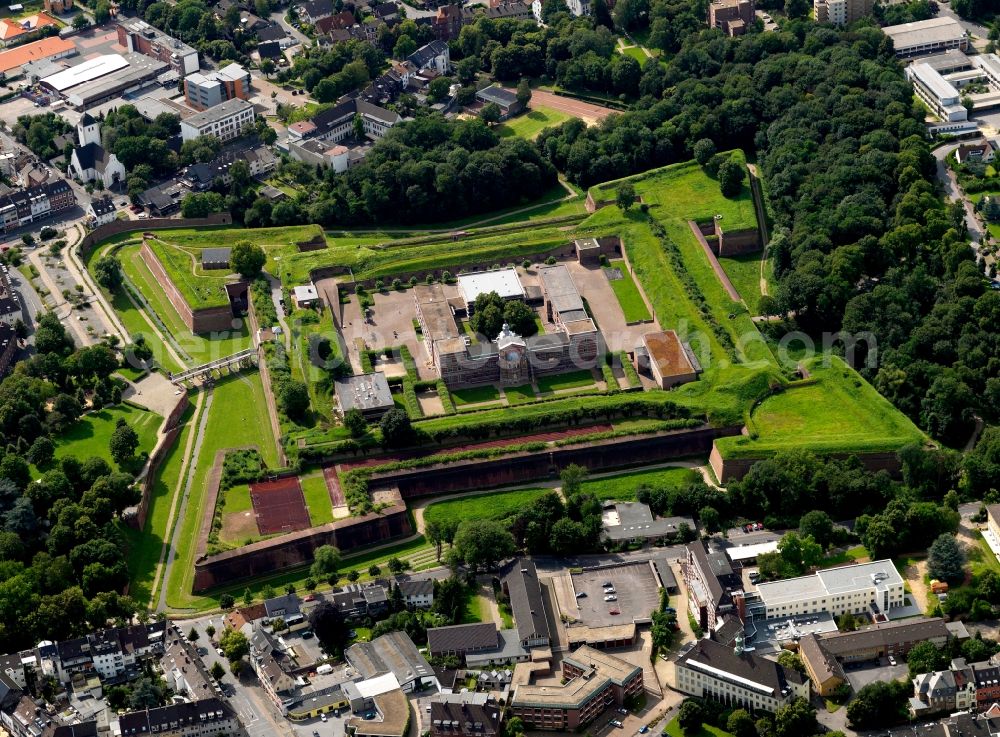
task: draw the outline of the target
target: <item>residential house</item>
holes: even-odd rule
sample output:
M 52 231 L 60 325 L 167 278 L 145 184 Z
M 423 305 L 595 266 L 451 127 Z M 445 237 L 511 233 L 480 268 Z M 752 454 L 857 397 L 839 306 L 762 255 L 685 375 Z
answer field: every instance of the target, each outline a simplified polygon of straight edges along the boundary
M 250 648 L 250 662 L 264 690 L 275 705 L 279 708 L 284 708 L 284 702 L 288 701 L 297 688 L 296 680 L 288 673 L 293 667 L 291 660 L 272 635 L 265 630 L 259 623 L 255 623 L 249 640 Z
M 0 232 L 6 233 L 28 224 L 43 220 L 55 214 L 70 209 L 76 205 L 75 195 L 69 184 L 62 180 L 55 180 L 32 188 L 13 190 L 0 196 Z
M 44 27 L 60 27 L 60 22 L 43 12 L 41 12 L 19 18 L 0 18 L 0 48 L 5 48 L 37 39 Z
M 0 322 L 0 377 L 4 376 L 7 370 L 12 364 L 18 349 L 16 333 L 12 327 L 4 322 Z M 0 679 L 9 680 L 8 676 L 4 674 L 0 674 Z
M 418 73 L 430 70 L 439 75 L 444 75 L 448 73 L 450 66 L 450 53 L 448 44 L 439 40 L 435 40 L 417 49 L 414 53 L 407 57 L 406 61 L 410 62 L 416 69 Z
M 84 182 L 100 181 L 107 189 L 119 182 L 124 182 L 126 177 L 125 167 L 112 152 L 105 150 L 101 144 L 101 124 L 89 114 L 85 112 L 78 123 L 77 130 L 79 145 L 73 149 L 70 162 L 72 170 L 79 179 Z
M 434 581 L 430 579 L 412 579 L 397 577 L 396 585 L 399 589 L 405 605 L 410 609 L 428 609 L 432 607 L 434 600 Z
M 464 24 L 463 11 L 460 6 L 448 4 L 439 7 L 432 23 L 432 27 L 436 38 L 440 41 L 446 42 L 457 38 Z
M 460 701 L 439 701 L 435 700 L 431 702 L 429 720 L 431 737 L 496 737 L 499 733 L 502 708 L 496 700 L 488 699 L 481 703 L 475 697 Z M 462 696 L 478 696 L 481 694 L 462 694 Z
M 699 698 L 710 698 L 731 707 L 742 707 L 753 713 L 761 711 L 773 712 L 799 698 L 810 700 L 810 682 L 796 670 L 784 667 L 775 661 L 757 656 L 743 649 L 741 639 L 735 649 L 709 639 L 698 640 L 692 649 L 680 656 L 676 664 L 676 687 L 680 692 Z
M 174 692 L 195 701 L 216 696 L 218 687 L 215 680 L 210 676 L 202 659 L 197 652 L 195 647 L 179 632 L 172 630 L 163 654 L 159 662 L 167 683 Z
M 86 212 L 91 225 L 95 227 L 112 222 L 116 219 L 116 210 L 113 199 L 110 196 L 106 195 L 99 198 L 94 198 L 89 205 Z
M 455 656 L 462 658 L 469 652 L 486 651 L 496 649 L 499 643 L 498 630 L 492 622 L 486 623 L 473 623 L 431 628 L 427 630 L 428 650 L 432 657 Z
M 17 320 L 22 319 L 22 310 L 19 296 L 13 289 L 10 283 L 7 273 L 0 271 L 0 323 L 9 327 L 13 327 Z
M 300 606 L 300 599 L 296 594 L 292 593 L 287 595 L 272 598 L 264 601 L 265 613 L 266 617 L 271 619 L 279 617 L 284 618 L 286 622 L 291 619 L 302 616 Z
M 331 599 L 332 603 L 346 620 L 358 620 L 369 616 L 376 617 L 388 611 L 388 593 L 383 586 L 375 584 L 369 585 L 351 584 L 332 594 Z
M 242 734 L 242 727 L 236 713 L 229 704 L 217 698 L 214 697 L 193 702 L 182 702 L 147 710 L 122 715 L 117 719 L 118 733 L 123 737 L 134 737 L 155 734 L 161 737 L 213 737 Z
M 754 0 L 712 0 L 709 4 L 709 27 L 719 29 L 731 37 L 742 35 L 746 32 L 747 28 L 752 25 L 755 19 L 755 5 Z
M 299 18 L 304 22 L 314 25 L 321 19 L 332 15 L 334 10 L 332 0 L 310 0 L 297 5 Z
M 972 676 L 972 667 L 966 665 L 964 659 L 957 659 L 952 661 L 949 668 L 945 670 L 919 674 L 912 679 L 915 695 L 910 700 L 910 711 L 914 718 L 934 712 L 964 710 L 975 704 L 975 682 Z
M 502 582 L 503 591 L 509 598 L 521 646 L 529 649 L 535 647 L 549 647 L 550 635 L 546 613 L 545 598 L 542 594 L 535 564 L 527 559 L 517 559 Z
M 995 159 L 996 152 L 990 141 L 986 139 L 966 144 L 959 145 L 955 152 L 956 161 L 960 164 L 977 163 L 990 163 Z
M 521 112 L 524 107 L 517 99 L 516 94 L 495 84 L 480 90 L 476 94 L 476 98 L 485 104 L 495 103 L 499 106 L 501 113 L 501 121 Z
M 188 167 L 183 179 L 194 191 L 204 191 L 210 189 L 218 179 L 225 186 L 230 186 L 232 179 L 229 168 L 237 161 L 246 161 L 251 177 L 257 177 L 273 170 L 277 163 L 277 158 L 269 147 L 261 145 L 249 146 L 240 146 L 220 152 L 218 156 L 208 163 L 197 163 Z

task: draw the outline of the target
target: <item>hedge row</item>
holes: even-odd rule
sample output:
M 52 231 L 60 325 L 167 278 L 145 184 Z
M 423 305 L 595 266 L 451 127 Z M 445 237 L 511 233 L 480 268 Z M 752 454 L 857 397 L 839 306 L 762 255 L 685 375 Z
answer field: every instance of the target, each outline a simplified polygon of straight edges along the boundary
M 442 403 L 444 411 L 448 414 L 456 414 L 456 407 L 450 392 L 444 380 L 440 379 L 436 383 L 436 387 L 437 393 Z
M 627 353 L 624 350 L 619 353 L 619 357 L 625 374 L 631 388 L 641 387 L 641 380 L 631 361 L 630 361 Z

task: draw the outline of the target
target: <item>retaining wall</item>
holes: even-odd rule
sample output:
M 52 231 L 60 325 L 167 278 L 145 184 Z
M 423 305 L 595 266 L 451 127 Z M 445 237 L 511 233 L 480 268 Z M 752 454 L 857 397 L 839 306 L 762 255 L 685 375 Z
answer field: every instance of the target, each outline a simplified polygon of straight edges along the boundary
M 397 488 L 403 499 L 524 483 L 556 475 L 569 464 L 578 464 L 595 472 L 618 468 L 650 464 L 683 457 L 709 454 L 716 437 L 740 434 L 739 426 L 721 428 L 707 427 L 596 441 L 534 453 L 524 452 L 498 458 L 474 459 L 414 469 L 407 469 L 374 474 L 370 481 L 371 487 L 391 486 Z
M 764 459 L 769 456 L 763 455 L 757 458 L 746 458 L 724 459 L 716 446 L 713 442 L 710 458 L 710 463 L 721 485 L 740 480 L 745 477 L 755 463 Z M 897 452 L 873 452 L 871 453 L 841 453 L 825 454 L 825 457 L 834 458 L 840 460 L 853 456 L 857 457 L 866 469 L 873 472 L 884 470 L 895 476 L 901 472 L 902 465 Z
M 113 236 L 124 233 L 139 232 L 158 229 L 201 227 L 232 224 L 232 216 L 227 212 L 213 214 L 203 218 L 156 218 L 141 220 L 116 220 L 110 223 L 99 226 L 82 238 L 79 247 L 81 254 L 86 254 L 96 245 Z
M 716 220 L 715 232 L 718 237 L 717 255 L 721 257 L 728 257 L 755 252 L 761 249 L 760 235 L 758 228 L 748 228 L 732 230 L 724 230 Z
M 193 333 L 220 332 L 232 330 L 234 319 L 231 305 L 193 310 L 168 275 L 166 270 L 156 255 L 145 241 L 140 250 L 140 255 L 156 280 L 162 287 L 165 295 L 174 307 L 184 323 Z
M 354 551 L 413 534 L 410 516 L 404 504 L 397 504 L 378 513 L 372 513 L 362 517 L 350 517 L 320 526 L 292 533 L 196 560 L 193 592 L 199 593 L 220 585 L 269 574 L 312 562 L 314 549 L 322 545 L 334 545 L 343 552 Z

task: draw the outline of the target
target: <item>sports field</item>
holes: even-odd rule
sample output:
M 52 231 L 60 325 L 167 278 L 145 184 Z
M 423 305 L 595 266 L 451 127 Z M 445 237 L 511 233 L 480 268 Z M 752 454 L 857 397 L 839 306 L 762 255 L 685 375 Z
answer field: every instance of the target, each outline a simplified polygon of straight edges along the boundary
M 139 439 L 139 447 L 136 454 L 149 453 L 155 445 L 157 432 L 163 419 L 159 414 L 127 404 L 122 404 L 86 414 L 55 441 L 55 458 L 72 455 L 82 460 L 91 457 L 99 457 L 113 464 L 109 446 L 111 436 L 115 429 L 118 420 L 122 419 L 137 432 Z
M 554 109 L 542 106 L 531 106 L 530 110 L 506 121 L 498 127 L 498 132 L 501 137 L 511 137 L 516 136 L 531 140 L 535 138 L 545 128 L 556 126 L 570 119 L 570 115 Z
M 333 521 L 333 509 L 329 491 L 322 471 L 318 471 L 299 478 L 312 526 L 322 525 Z

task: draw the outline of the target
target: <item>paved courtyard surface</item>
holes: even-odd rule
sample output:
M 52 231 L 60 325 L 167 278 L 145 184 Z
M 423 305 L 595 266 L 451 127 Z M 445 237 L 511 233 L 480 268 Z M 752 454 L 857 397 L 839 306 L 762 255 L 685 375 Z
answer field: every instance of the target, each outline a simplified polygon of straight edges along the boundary
M 577 618 L 586 625 L 594 627 L 618 624 L 626 624 L 635 620 L 647 620 L 659 602 L 659 593 L 655 577 L 649 563 L 638 563 L 589 571 L 572 575 L 572 581 L 576 596 Z M 617 600 L 610 602 L 605 601 L 604 583 L 613 583 Z
M 849 683 L 856 692 L 866 685 L 877 682 L 904 679 L 908 678 L 908 665 L 900 660 L 896 666 L 889 666 L 887 661 L 882 658 L 881 665 L 873 665 L 858 669 L 846 671 Z

